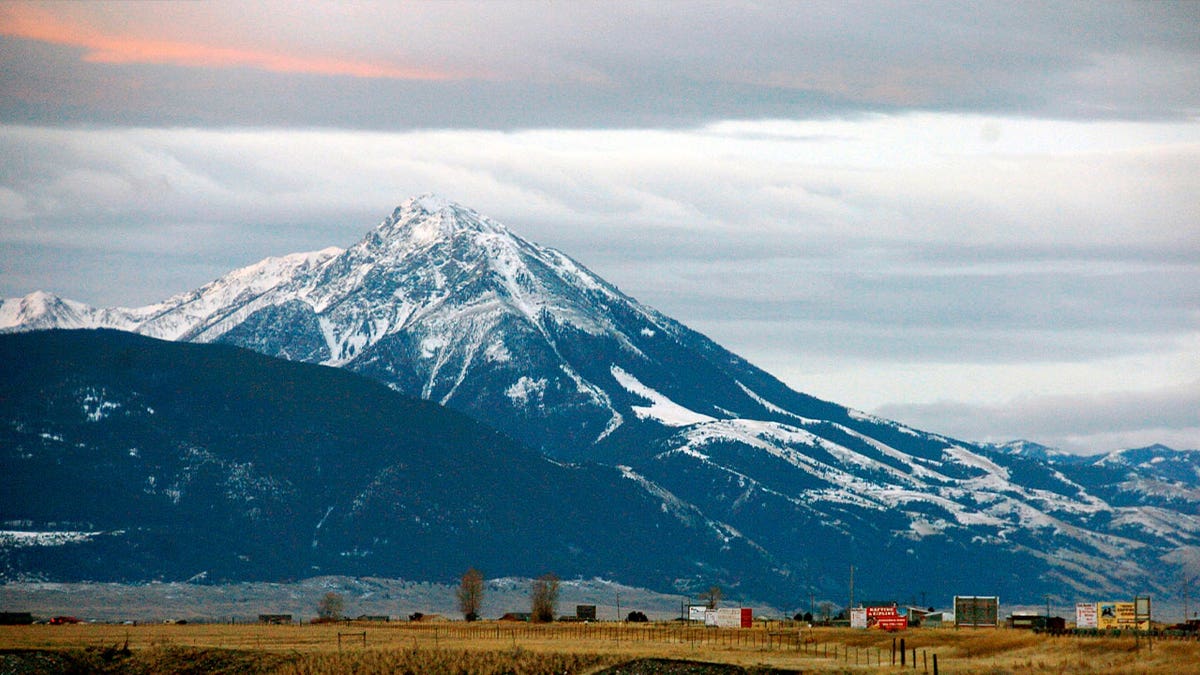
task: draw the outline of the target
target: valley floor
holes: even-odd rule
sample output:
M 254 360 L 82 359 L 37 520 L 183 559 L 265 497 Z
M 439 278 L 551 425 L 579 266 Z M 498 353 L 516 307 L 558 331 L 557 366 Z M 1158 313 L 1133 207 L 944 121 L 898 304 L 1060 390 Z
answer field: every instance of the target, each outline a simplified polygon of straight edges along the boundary
M 349 622 L 323 625 L 195 624 L 114 625 L 110 624 L 46 625 L 0 627 L 0 673 L 46 672 L 175 673 L 259 672 L 286 675 L 337 673 L 575 673 L 587 675 L 639 659 L 665 659 L 740 666 L 746 672 L 862 673 L 891 672 L 991 673 L 1166 673 L 1200 672 L 1200 641 L 1129 636 L 1096 638 L 1047 636 L 1014 630 L 912 629 L 895 634 L 876 631 L 769 626 L 750 629 L 708 629 L 667 623 L 645 624 L 600 623 L 535 625 L 504 622 L 379 623 Z M 658 662 L 624 672 L 718 672 L 722 671 L 683 671 Z M 902 665 L 899 647 L 905 648 Z

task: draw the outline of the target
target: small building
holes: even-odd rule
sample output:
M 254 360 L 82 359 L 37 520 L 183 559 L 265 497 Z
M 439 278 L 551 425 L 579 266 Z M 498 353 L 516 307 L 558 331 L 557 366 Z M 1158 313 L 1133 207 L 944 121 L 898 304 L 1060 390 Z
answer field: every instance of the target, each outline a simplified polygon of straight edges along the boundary
M 528 612 L 509 612 L 500 617 L 499 621 L 512 621 L 527 622 L 531 621 L 532 614 Z
M 293 615 L 289 614 L 258 614 L 258 622 L 262 624 L 279 625 L 289 625 L 293 623 Z
M 1015 613 L 1006 618 L 1007 627 L 1013 629 L 1018 629 L 1031 630 L 1043 626 L 1045 617 L 1039 614 L 1021 614 Z
M 0 612 L 0 625 L 29 625 L 33 623 L 34 619 L 31 613 L 27 612 Z
M 1066 626 L 1066 621 L 1063 617 L 1049 616 L 1038 614 L 1022 614 L 1014 613 L 1006 619 L 1007 627 L 1014 629 L 1019 629 L 1050 632 L 1055 634 L 1065 632 Z
M 925 617 L 932 613 L 931 609 L 909 606 L 904 609 L 903 613 L 907 618 L 908 626 L 918 627 L 924 624 Z
M 954 621 L 953 614 L 948 612 L 932 612 L 924 615 L 921 620 L 921 626 L 927 628 L 940 628 L 949 625 L 953 625 Z
M 356 621 L 379 622 L 390 622 L 390 616 L 384 615 L 368 615 L 364 614 L 359 616 L 355 619 Z
M 1054 616 L 1050 617 L 1047 617 L 1044 630 L 1055 635 L 1059 635 L 1066 632 L 1066 619 L 1063 617 Z

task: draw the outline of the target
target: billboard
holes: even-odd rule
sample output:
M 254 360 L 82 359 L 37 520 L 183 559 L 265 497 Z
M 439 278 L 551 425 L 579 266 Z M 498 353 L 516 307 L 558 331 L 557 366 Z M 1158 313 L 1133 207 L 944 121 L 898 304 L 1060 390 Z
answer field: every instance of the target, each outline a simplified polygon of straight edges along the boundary
M 729 628 L 752 627 L 752 620 L 747 626 L 744 620 L 745 615 L 751 610 L 740 608 L 722 608 L 717 610 L 717 625 L 720 627 Z
M 871 607 L 866 608 L 867 621 L 868 627 L 875 627 L 887 630 L 899 630 L 907 628 L 907 616 L 900 614 L 897 607 L 893 606 Z
M 867 616 L 866 607 L 850 608 L 850 628 L 866 629 L 868 627 L 867 622 Z
M 1137 607 L 1134 602 L 1110 601 L 1096 602 L 1097 628 L 1104 630 L 1149 630 L 1149 614 L 1139 617 L 1136 611 Z M 1148 606 L 1144 607 L 1148 611 Z
M 706 605 L 690 605 L 688 608 L 688 617 L 689 621 L 704 622 L 706 619 L 706 615 L 707 611 L 710 611 Z
M 592 621 L 596 620 L 597 613 L 596 610 L 596 605 L 576 605 L 576 618 L 579 620 L 588 621 Z
M 753 626 L 753 614 L 751 608 L 722 608 L 718 609 L 707 609 L 704 614 L 704 622 L 706 626 L 725 628 L 749 628 Z
M 1135 599 L 1135 612 L 1136 618 L 1140 623 L 1143 621 L 1149 622 L 1151 615 L 1151 600 L 1149 596 L 1137 596 Z
M 850 609 L 850 628 L 879 628 L 887 630 L 898 630 L 907 628 L 907 616 L 900 614 L 898 608 L 894 605 L 890 606 L 859 607 Z
M 1098 613 L 1097 604 L 1093 603 L 1077 603 L 1075 609 L 1075 618 L 1076 628 L 1081 629 L 1093 629 L 1098 628 Z
M 955 627 L 997 627 L 999 623 L 999 607 L 998 596 L 954 596 Z

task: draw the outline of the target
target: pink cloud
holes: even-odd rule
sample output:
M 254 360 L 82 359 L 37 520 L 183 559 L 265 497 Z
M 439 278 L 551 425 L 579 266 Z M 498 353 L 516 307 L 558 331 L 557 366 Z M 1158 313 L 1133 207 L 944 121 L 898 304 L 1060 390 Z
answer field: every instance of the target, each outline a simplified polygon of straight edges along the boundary
M 123 64 L 135 63 L 164 64 L 203 68 L 249 67 L 272 72 L 394 79 L 435 81 L 467 78 L 469 74 L 419 67 L 408 67 L 386 62 L 330 57 L 314 57 L 240 47 L 112 34 L 57 15 L 48 8 L 17 4 L 0 4 L 0 35 L 87 49 L 83 60 L 94 63 Z

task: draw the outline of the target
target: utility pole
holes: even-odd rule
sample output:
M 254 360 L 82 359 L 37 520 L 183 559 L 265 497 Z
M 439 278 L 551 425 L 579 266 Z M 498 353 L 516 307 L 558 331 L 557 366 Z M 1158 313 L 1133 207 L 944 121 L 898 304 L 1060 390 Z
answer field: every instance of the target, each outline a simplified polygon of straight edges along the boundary
M 620 598 L 619 591 L 616 591 L 616 601 L 617 621 L 619 622 L 621 621 Z
M 849 614 L 849 609 L 854 606 L 854 566 L 850 564 L 849 571 L 849 604 L 847 608 L 847 617 Z
M 1189 604 L 1190 598 L 1190 588 L 1193 582 L 1195 582 L 1197 578 L 1200 578 L 1200 575 L 1194 575 L 1189 577 L 1185 576 L 1183 583 L 1184 617 L 1185 623 L 1193 618 L 1190 613 L 1190 608 Z

